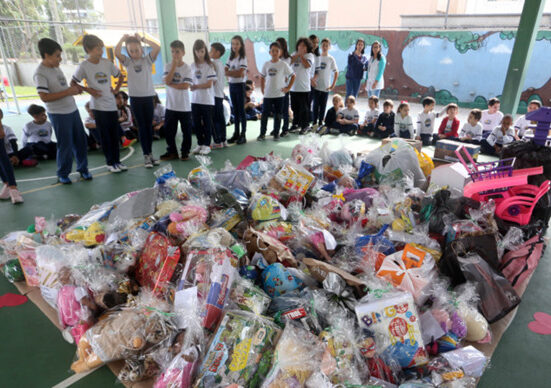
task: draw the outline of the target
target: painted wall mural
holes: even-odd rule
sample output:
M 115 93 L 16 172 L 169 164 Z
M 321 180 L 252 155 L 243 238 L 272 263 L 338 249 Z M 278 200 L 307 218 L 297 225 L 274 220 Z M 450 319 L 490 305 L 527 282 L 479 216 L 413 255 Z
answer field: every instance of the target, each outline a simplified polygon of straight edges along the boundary
M 385 73 L 385 89 L 381 96 L 401 100 L 419 101 L 424 96 L 433 96 L 440 105 L 455 102 L 464 107 L 476 107 L 485 108 L 488 98 L 501 95 L 514 42 L 515 31 L 311 31 L 321 38 L 328 37 L 332 43 L 330 54 L 335 57 L 340 73 L 336 90 L 344 94 L 347 57 L 353 50 L 356 39 L 362 37 L 368 46 L 377 39 L 382 43 L 384 53 L 387 57 L 387 67 Z M 519 112 L 524 113 L 528 100 L 537 99 L 549 106 L 551 99 L 551 31 L 540 31 L 537 37 L 522 93 Z M 287 38 L 287 32 L 265 31 L 240 33 L 245 40 L 246 50 L 249 61 L 249 77 L 255 79 L 264 62 L 269 61 L 269 44 L 280 36 Z M 220 42 L 228 49 L 222 61 L 228 60 L 231 38 L 235 33 L 210 33 L 210 42 Z M 292 44 L 289 51 L 295 50 Z

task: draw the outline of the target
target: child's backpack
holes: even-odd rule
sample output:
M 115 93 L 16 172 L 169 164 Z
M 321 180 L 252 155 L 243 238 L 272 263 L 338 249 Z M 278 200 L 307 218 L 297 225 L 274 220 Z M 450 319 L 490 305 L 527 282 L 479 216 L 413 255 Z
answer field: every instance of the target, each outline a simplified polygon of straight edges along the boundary
M 527 241 L 514 251 L 510 251 L 504 255 L 501 261 L 500 269 L 503 274 L 515 289 L 529 277 L 536 268 L 543 253 L 545 246 L 543 239 L 540 235 L 536 235 Z

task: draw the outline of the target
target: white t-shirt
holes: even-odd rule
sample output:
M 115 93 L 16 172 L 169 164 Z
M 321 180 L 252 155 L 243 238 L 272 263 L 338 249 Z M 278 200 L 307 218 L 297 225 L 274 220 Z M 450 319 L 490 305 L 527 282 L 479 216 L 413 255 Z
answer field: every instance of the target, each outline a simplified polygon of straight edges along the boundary
M 311 81 L 312 69 L 315 65 L 315 59 L 314 54 L 308 52 L 305 56 L 306 61 L 310 64 L 310 68 L 305 68 L 300 58 L 298 56 L 295 62 L 293 62 L 291 67 L 296 75 L 295 81 L 292 87 L 291 91 L 296 92 L 311 92 Z
M 120 71 L 112 62 L 102 57 L 96 65 L 88 60 L 81 62 L 76 72 L 73 76 L 73 80 L 79 83 L 85 78 L 89 87 L 101 91 L 101 97 L 96 97 L 92 96 L 90 102 L 90 108 L 94 110 L 103 111 L 117 111 L 117 109 L 115 97 L 111 91 L 111 76 L 118 78 L 121 75 Z
M 422 134 L 433 134 L 434 130 L 435 123 L 435 119 L 440 114 L 432 112 L 426 113 L 423 111 L 417 115 L 417 131 L 416 135 L 419 136 Z
M 374 125 L 376 123 L 372 121 L 376 121 L 380 113 L 378 109 L 371 109 L 366 112 L 364 122 L 367 122 L 367 125 L 372 124 Z
M 483 131 L 492 131 L 496 126 L 500 125 L 501 121 L 503 117 L 504 116 L 502 112 L 498 111 L 496 113 L 492 114 L 489 113 L 488 110 L 483 110 L 480 122 L 483 128 Z
M 123 116 L 122 115 L 123 109 L 126 114 L 126 120 L 119 123 L 122 129 L 125 130 L 131 128 L 133 123 L 132 119 L 132 115 L 130 107 L 126 106 L 122 107 L 124 108 L 119 109 L 118 110 L 119 118 Z
M 373 83 L 376 79 L 376 77 L 379 71 L 379 65 L 380 61 L 376 58 L 372 58 L 370 57 L 368 62 L 367 79 L 367 85 L 369 89 L 371 89 Z M 376 89 L 384 89 L 384 76 L 381 78 L 377 84 Z
M 213 65 L 209 65 L 208 63 L 204 63 L 200 64 L 193 63 L 191 64 L 192 80 L 194 85 L 204 84 L 211 80 L 216 81 L 216 73 Z M 192 92 L 191 100 L 191 104 L 213 105 L 215 104 L 214 95 L 214 85 L 209 88 L 205 89 L 197 89 Z
M 217 75 L 217 79 L 214 85 L 215 97 L 218 98 L 224 98 L 224 88 L 226 79 L 225 78 L 225 67 L 222 63 L 220 59 L 212 59 L 215 69 Z
M 409 138 L 413 137 L 414 133 L 413 121 L 410 115 L 403 117 L 400 113 L 396 113 L 395 115 L 394 122 L 394 130 L 395 134 L 399 137 L 400 135 L 400 131 L 408 131 L 409 133 Z
M 522 138 L 527 132 L 528 131 L 533 132 L 533 127 L 534 129 L 537 124 L 538 123 L 534 121 L 530 121 L 526 119 L 525 115 L 522 115 L 522 116 L 518 118 L 514 124 L 514 128 L 518 131 L 517 135 Z
M 14 151 L 10 142 L 10 141 L 14 140 L 18 140 L 12 128 L 6 125 L 3 125 L 4 133 L 5 131 L 5 136 L 3 140 L 6 152 L 8 155 L 14 152 Z
M 315 70 L 318 74 L 317 83 L 314 89 L 321 91 L 326 92 L 328 87 L 330 87 L 332 83 L 334 72 L 338 71 L 335 60 L 331 55 L 324 56 L 316 57 L 317 61 Z
M 293 74 L 291 67 L 286 63 L 281 60 L 279 60 L 275 63 L 270 60 L 264 64 L 260 75 L 265 79 L 264 98 L 279 98 L 285 95 L 281 90 L 289 84 L 285 81 Z
M 66 90 L 69 86 L 64 74 L 59 67 L 55 68 L 47 67 L 41 64 L 36 69 L 33 77 L 34 83 L 38 92 L 47 93 L 57 93 Z M 78 109 L 73 96 L 67 96 L 57 100 L 48 102 L 45 103 L 47 111 L 52 114 L 68 114 L 73 112 Z
M 359 113 L 355 108 L 349 109 L 345 107 L 339 110 L 337 116 L 344 119 L 353 121 L 358 120 L 359 120 Z
M 233 59 L 228 59 L 228 60 L 225 66 L 226 67 L 231 71 L 239 70 L 241 69 L 245 69 L 245 71 L 243 75 L 243 77 L 228 77 L 228 82 L 231 83 L 244 83 L 247 79 L 247 73 L 246 75 L 247 67 L 247 61 L 246 57 L 241 58 L 238 56 Z
M 139 59 L 134 59 L 123 55 L 124 59 L 123 64 L 126 68 L 127 72 L 128 93 L 130 97 L 149 97 L 155 95 L 155 91 L 152 78 L 152 66 L 154 62 L 150 53 Z
M 505 135 L 502 133 L 501 126 L 496 126 L 492 131 L 486 140 L 492 146 L 496 145 L 494 144 L 503 145 L 508 144 L 514 141 L 514 129 L 515 128 L 511 127 L 506 131 Z
M 165 108 L 162 104 L 158 104 L 154 107 L 154 111 L 153 118 L 154 122 L 159 123 L 165 120 Z M 188 96 L 188 102 L 189 100 L 189 94 Z
M 478 140 L 478 141 L 482 140 L 483 131 L 482 126 L 479 121 L 475 126 L 472 126 L 469 122 L 465 122 L 463 126 L 458 137 L 463 138 L 469 135 L 469 137 L 470 135 L 472 140 Z
M 170 86 L 166 86 L 166 109 L 173 111 L 187 112 L 191 112 L 191 104 L 189 92 L 189 89 L 177 89 Z M 193 82 L 193 79 L 191 67 L 189 64 L 184 63 L 175 69 L 171 83 L 178 84 L 188 83 L 190 86 Z M 170 62 L 165 67 L 163 76 L 166 77 L 170 71 L 171 66 Z
M 36 143 L 40 142 L 49 143 L 51 142 L 51 137 L 53 130 L 51 123 L 48 121 L 46 121 L 42 124 L 37 124 L 33 121 L 32 121 L 25 124 L 23 128 L 22 143 L 22 147 L 24 147 L 29 143 Z

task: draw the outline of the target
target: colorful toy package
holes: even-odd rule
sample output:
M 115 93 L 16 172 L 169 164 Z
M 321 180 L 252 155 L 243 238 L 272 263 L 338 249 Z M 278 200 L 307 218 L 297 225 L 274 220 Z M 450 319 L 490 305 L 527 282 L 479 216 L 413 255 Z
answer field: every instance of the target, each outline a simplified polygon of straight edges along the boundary
M 412 295 L 407 292 L 391 292 L 389 293 L 370 293 L 355 308 L 360 327 L 371 331 L 375 334 L 378 351 L 390 358 L 396 359 L 403 368 L 407 368 L 427 364 L 428 358 L 420 330 L 419 318 Z
M 271 320 L 242 311 L 229 311 L 225 315 L 220 324 L 200 367 L 195 387 L 226 387 L 233 383 L 243 387 L 252 388 L 259 387 L 269 370 L 271 365 L 275 346 L 281 331 L 277 325 Z

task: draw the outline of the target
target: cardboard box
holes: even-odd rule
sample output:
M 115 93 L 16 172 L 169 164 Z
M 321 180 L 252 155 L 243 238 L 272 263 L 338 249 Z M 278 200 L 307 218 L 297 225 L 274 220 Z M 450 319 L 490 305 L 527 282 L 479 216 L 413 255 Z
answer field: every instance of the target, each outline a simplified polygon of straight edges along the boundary
M 474 161 L 476 161 L 480 152 L 480 147 L 479 145 L 464 143 L 458 141 L 448 140 L 438 140 L 435 147 L 434 158 L 438 160 L 443 160 L 451 162 L 458 162 L 459 160 L 454 152 L 463 145 L 466 151 L 470 154 Z
M 464 186 L 471 180 L 470 175 L 464 166 L 460 162 L 442 165 L 441 165 L 433 169 L 431 176 L 431 185 L 435 185 L 441 187 L 448 186 L 451 191 L 456 191 L 462 194 Z
M 418 140 L 410 139 L 401 139 L 405 141 L 414 148 L 421 152 L 422 146 L 422 141 Z M 386 138 L 382 140 L 382 145 L 384 145 L 390 142 L 396 138 Z

